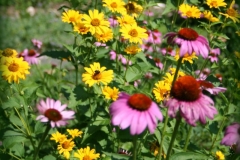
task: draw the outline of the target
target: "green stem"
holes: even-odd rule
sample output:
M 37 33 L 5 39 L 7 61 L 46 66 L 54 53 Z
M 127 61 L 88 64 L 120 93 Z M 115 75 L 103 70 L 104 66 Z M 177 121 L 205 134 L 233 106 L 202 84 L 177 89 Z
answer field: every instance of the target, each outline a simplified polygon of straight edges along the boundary
M 208 58 L 206 59 L 205 60 L 202 66 L 198 75 L 197 76 L 198 79 L 203 70 L 206 66 L 209 59 Z
M 74 65 L 75 69 L 75 77 L 76 75 L 75 79 L 76 87 L 78 84 L 78 65 L 76 64 Z
M 133 160 L 137 160 L 137 137 L 136 134 L 133 138 Z
M 176 137 L 178 132 L 178 129 L 180 125 L 182 117 L 181 116 L 177 116 L 176 119 L 176 121 L 173 133 L 171 139 L 168 149 L 167 153 L 166 160 L 169 160 L 171 153 L 174 143 Z
M 37 156 L 42 145 L 46 137 L 47 137 L 48 133 L 49 132 L 51 128 L 50 124 L 50 122 L 47 126 L 43 135 L 37 148 L 35 151 L 33 160 L 37 160 Z
M 127 83 L 126 76 L 129 65 L 129 63 L 131 59 L 131 57 L 129 56 L 127 61 L 126 68 L 124 76 L 125 83 L 126 81 Z
M 189 143 L 190 138 L 192 131 L 192 127 L 191 125 L 188 131 L 187 138 L 185 142 L 184 149 L 184 151 L 186 151 Z
M 180 69 L 182 62 L 183 57 L 180 57 L 178 61 L 177 68 L 176 69 L 172 83 L 172 88 L 178 76 L 178 73 Z

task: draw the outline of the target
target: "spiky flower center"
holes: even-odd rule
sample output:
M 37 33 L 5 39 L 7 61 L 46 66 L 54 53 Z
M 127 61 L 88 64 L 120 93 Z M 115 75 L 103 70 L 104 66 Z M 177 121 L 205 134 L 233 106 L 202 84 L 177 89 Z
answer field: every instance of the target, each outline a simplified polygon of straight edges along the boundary
M 228 9 L 227 10 L 227 14 L 232 17 L 236 17 L 238 14 L 238 13 L 235 9 L 231 8 L 230 8 Z
M 171 95 L 175 98 L 179 100 L 186 101 L 194 101 L 198 99 L 201 92 L 200 87 L 200 85 L 196 79 L 191 76 L 181 76 L 183 77 L 179 77 L 174 84 L 171 91 Z
M 136 29 L 131 29 L 128 34 L 133 37 L 137 37 L 138 35 L 138 33 Z
M 113 8 L 117 8 L 117 4 L 118 3 L 115 2 L 111 3 L 110 7 L 111 6 Z
M 95 70 L 93 76 L 91 77 L 95 80 L 98 80 L 102 78 L 102 76 L 99 70 Z
M 7 48 L 3 51 L 2 55 L 6 57 L 9 57 L 13 55 L 14 54 L 12 49 L 8 48 Z
M 200 86 L 202 86 L 206 88 L 214 88 L 214 85 L 211 83 L 207 81 L 199 80 L 198 83 L 199 81 Z
M 190 28 L 183 28 L 178 32 L 178 36 L 183 39 L 188 40 L 196 40 L 198 37 L 199 36 L 197 32 L 194 30 Z
M 69 21 L 74 22 L 76 21 L 75 18 L 76 17 L 71 17 L 70 16 Z
M 90 156 L 86 155 L 83 157 L 83 160 L 92 160 Z
M 32 56 L 36 55 L 36 52 L 33 50 L 29 50 L 28 55 L 29 56 L 31 57 Z
M 62 115 L 61 114 L 58 110 L 54 109 L 50 109 L 46 110 L 44 114 L 46 118 L 47 117 L 50 121 L 54 121 L 54 122 L 58 121 L 62 119 Z
M 62 144 L 62 148 L 66 149 L 70 148 L 71 144 L 70 146 L 70 141 L 64 141 Z
M 19 64 L 15 63 L 13 63 L 9 65 L 8 70 L 13 72 L 17 72 L 19 69 Z
M 212 6 L 216 8 L 217 6 L 218 8 L 218 4 L 217 1 L 213 0 L 210 4 L 210 6 Z
M 92 20 L 91 23 L 92 26 L 99 26 L 100 24 L 100 20 L 96 18 Z
M 130 11 L 134 11 L 135 9 L 135 7 L 133 3 L 127 3 L 129 4 L 125 5 L 125 8 Z
M 149 106 L 150 108 L 152 102 L 150 98 L 145 95 L 141 93 L 135 93 L 137 94 L 133 94 L 128 100 L 128 103 L 132 108 L 140 111 L 144 111 L 148 109 L 149 109 Z

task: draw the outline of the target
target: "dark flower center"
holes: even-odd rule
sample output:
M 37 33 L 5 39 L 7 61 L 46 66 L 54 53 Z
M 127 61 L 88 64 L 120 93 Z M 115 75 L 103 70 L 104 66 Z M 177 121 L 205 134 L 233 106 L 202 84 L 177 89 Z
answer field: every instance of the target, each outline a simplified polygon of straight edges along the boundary
M 128 10 L 133 12 L 135 9 L 135 8 L 134 4 L 130 3 L 129 3 L 125 5 L 125 8 Z
M 132 36 L 133 37 L 137 37 L 138 35 L 138 33 L 136 29 L 131 29 L 128 34 Z
M 9 65 L 8 69 L 13 72 L 17 72 L 19 68 L 19 65 L 17 63 L 13 63 Z
M 235 9 L 229 8 L 228 10 L 227 8 L 227 13 L 228 15 L 233 17 L 237 17 L 238 13 Z
M 28 56 L 32 56 L 36 55 L 36 52 L 33 50 L 29 50 L 28 55 Z
M 100 23 L 99 19 L 96 18 L 91 21 L 91 25 L 95 26 L 99 26 L 100 24 Z
M 179 100 L 186 101 L 194 101 L 198 99 L 201 92 L 200 87 L 200 85 L 196 79 L 191 76 L 181 76 L 183 77 L 179 77 L 174 84 L 171 91 L 171 95 L 175 98 Z
M 62 144 L 62 148 L 67 149 L 70 147 L 70 142 L 68 141 L 64 141 Z
M 194 30 L 190 28 L 183 28 L 178 32 L 178 36 L 183 39 L 188 40 L 196 40 L 198 37 L 199 36 L 197 32 Z
M 83 160 L 93 160 L 87 155 L 86 154 L 83 158 Z
M 54 109 L 49 109 L 45 111 L 44 115 L 50 120 L 55 122 L 61 120 L 62 118 L 62 116 L 58 110 Z
M 110 7 L 111 6 L 113 8 L 117 8 L 117 4 L 118 3 L 115 2 L 111 3 Z
M 13 55 L 14 54 L 12 50 L 13 49 L 7 48 L 3 51 L 2 55 L 6 57 L 9 57 Z
M 150 98 L 145 95 L 141 93 L 135 93 L 137 94 L 133 94 L 128 100 L 128 103 L 132 108 L 140 111 L 144 111 L 148 109 L 151 105 L 152 102 Z
M 201 86 L 202 86 L 206 88 L 213 88 L 215 86 L 213 84 L 207 81 L 200 80 L 198 81 L 200 85 Z
M 98 80 L 102 78 L 102 76 L 99 70 L 95 70 L 95 71 L 92 77 L 94 80 Z

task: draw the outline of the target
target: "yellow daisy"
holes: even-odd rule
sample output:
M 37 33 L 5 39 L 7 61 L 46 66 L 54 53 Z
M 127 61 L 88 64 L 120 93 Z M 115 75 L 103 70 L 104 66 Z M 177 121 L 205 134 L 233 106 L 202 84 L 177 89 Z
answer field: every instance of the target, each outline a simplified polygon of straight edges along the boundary
M 210 8 L 214 8 L 225 7 L 227 4 L 223 1 L 225 0 L 207 0 L 206 4 L 207 2 L 207 4 Z
M 137 45 L 131 45 L 127 47 L 127 49 L 126 47 L 124 51 L 128 54 L 130 54 L 134 55 L 140 52 L 141 50 L 141 48 Z
M 225 156 L 224 155 L 221 151 L 217 151 L 215 156 L 217 160 L 225 160 Z
M 104 43 L 112 39 L 113 39 L 113 33 L 111 29 L 109 28 L 105 30 L 100 34 L 98 33 L 94 34 L 94 36 L 97 40 L 99 42 L 103 42 Z
M 134 17 L 131 16 L 126 14 L 127 15 L 120 16 L 122 17 L 117 17 L 117 19 L 119 23 L 119 24 L 121 27 L 125 25 L 137 25 L 137 23 L 134 18 Z
M 136 2 L 133 2 L 129 1 L 124 7 L 126 8 L 127 12 L 127 14 L 133 16 L 133 17 L 137 17 L 143 10 L 143 8 L 140 4 L 139 6 Z
M 233 23 L 239 22 L 240 15 L 237 10 L 236 11 L 233 7 L 235 3 L 235 0 L 233 0 L 232 3 L 231 3 L 229 8 L 227 9 L 226 14 L 222 13 L 218 13 L 222 15 L 223 15 L 227 18 L 229 18 L 233 20 L 235 22 Z
M 210 11 L 204 11 L 203 14 L 204 14 L 204 18 L 205 18 L 212 22 L 217 22 L 220 20 L 218 18 L 214 17 Z
M 193 63 L 193 59 L 198 59 L 198 58 L 195 53 L 194 51 L 190 56 L 187 52 L 182 58 L 184 59 L 182 59 L 182 63 L 184 63 L 184 61 L 187 61 L 192 64 Z M 179 48 L 177 48 L 176 51 L 176 55 L 174 57 L 177 62 L 179 58 L 180 58 L 179 53 Z
M 91 151 L 89 146 L 85 147 L 87 148 L 81 148 L 74 153 L 74 157 L 79 159 L 80 160 L 92 160 L 96 159 L 100 157 L 100 154 L 99 153 L 95 153 L 95 149 L 91 149 Z
M 187 4 L 181 4 L 179 7 L 179 11 L 180 11 L 182 16 L 184 17 L 191 18 L 200 18 L 201 14 L 200 10 L 195 6 L 191 6 Z
M 148 38 L 148 34 L 145 32 L 147 32 L 146 29 L 140 27 L 136 25 L 125 25 L 120 28 L 120 32 L 122 32 L 122 35 L 124 39 L 128 39 L 129 41 L 129 42 L 133 43 L 137 43 L 142 44 L 142 39 L 146 39 Z
M 0 71 L 2 71 L 2 73 L 3 79 L 7 80 L 10 84 L 13 80 L 13 82 L 19 83 L 19 79 L 24 79 L 26 78 L 26 74 L 30 74 L 29 70 L 30 68 L 29 64 L 25 61 L 24 61 L 22 57 L 18 58 L 10 58 L 6 59 L 4 64 L 0 65 Z
M 60 143 L 57 148 L 58 149 L 60 154 L 64 154 L 62 155 L 67 159 L 71 158 L 70 157 L 70 151 L 72 151 L 74 146 L 75 146 L 74 142 L 70 139 L 66 139 Z
M 1 59 L 0 64 L 2 64 L 6 61 L 5 60 L 11 57 L 12 58 L 16 58 L 18 54 L 16 50 L 8 48 L 4 49 L 1 53 L 0 51 L 0 61 Z
M 82 21 L 77 21 L 79 22 L 75 23 L 73 27 L 75 28 L 73 28 L 75 32 L 76 31 L 78 33 L 84 35 L 82 34 L 87 34 L 89 30 L 89 27 L 86 27 Z
M 126 14 L 126 8 L 124 7 L 125 3 L 124 1 L 120 0 L 103 0 L 104 3 L 106 3 L 102 5 L 106 7 L 110 10 L 112 11 L 110 12 L 117 12 L 122 14 Z
M 115 87 L 111 88 L 107 86 L 105 86 L 102 90 L 102 92 L 106 99 L 112 99 L 114 101 L 117 99 L 120 92 L 118 91 L 120 90 Z
M 67 131 L 69 134 L 69 136 L 70 134 L 73 139 L 76 137 L 81 137 L 83 133 L 84 132 L 77 130 L 79 129 L 67 129 Z
M 92 36 L 93 35 L 96 33 L 100 34 L 102 33 L 109 28 L 110 24 L 109 21 L 108 21 L 104 19 L 104 15 L 103 13 L 99 13 L 99 11 L 95 9 L 93 11 L 91 10 L 87 11 L 89 12 L 89 15 L 85 14 L 83 16 L 84 21 L 83 22 L 86 28 L 87 27 L 88 27 L 90 32 L 91 32 Z
M 50 140 L 54 140 L 57 144 L 59 142 L 60 143 L 68 138 L 67 137 L 65 134 L 62 134 L 57 131 L 56 133 L 51 134 L 51 136 Z
M 164 81 L 157 81 L 159 82 L 155 83 L 155 88 L 153 88 L 153 92 L 158 103 L 159 102 L 160 102 L 169 97 L 171 88 L 171 83 L 167 83 Z
M 168 74 L 167 72 L 163 78 L 165 83 L 172 84 L 173 79 L 176 71 L 176 68 L 170 68 Z M 181 71 L 178 71 L 178 75 L 177 78 L 185 75 L 185 73 Z
M 76 23 L 76 22 L 81 20 L 82 16 L 79 12 L 80 11 L 76 11 L 71 9 L 62 13 L 62 21 L 68 23 Z
M 104 84 L 105 85 L 106 85 L 112 81 L 113 77 L 113 70 L 109 70 L 105 71 L 106 69 L 106 67 L 100 67 L 100 63 L 96 62 L 94 62 L 94 63 L 90 65 L 90 68 L 86 67 L 84 67 L 84 68 L 86 72 L 82 74 L 82 80 L 84 83 L 89 85 L 90 87 L 94 85 L 95 83 L 99 84 L 100 82 Z

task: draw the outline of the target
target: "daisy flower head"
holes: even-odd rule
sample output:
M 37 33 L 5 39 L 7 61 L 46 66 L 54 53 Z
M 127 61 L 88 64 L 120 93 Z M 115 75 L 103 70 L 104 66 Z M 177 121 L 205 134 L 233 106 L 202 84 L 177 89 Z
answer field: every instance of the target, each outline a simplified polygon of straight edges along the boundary
M 104 14 L 99 12 L 98 10 L 94 9 L 93 11 L 91 10 L 88 11 L 89 15 L 85 14 L 83 16 L 84 21 L 83 22 L 85 26 L 89 28 L 89 30 L 93 36 L 96 33 L 100 34 L 102 33 L 110 27 L 110 25 L 109 21 L 105 20 L 104 15 Z
M 106 70 L 106 67 L 101 67 L 100 64 L 101 63 L 95 62 L 92 64 L 90 64 L 90 68 L 86 67 L 84 67 L 84 68 L 86 72 L 82 74 L 82 80 L 84 83 L 89 85 L 89 87 L 93 86 L 95 84 L 99 84 L 100 82 L 106 85 L 112 81 L 113 77 L 113 70 Z
M 148 37 L 147 32 L 146 34 L 146 29 L 140 27 L 136 25 L 125 25 L 120 28 L 120 32 L 121 32 L 124 39 L 128 39 L 130 43 L 137 43 L 142 44 L 143 42 L 142 38 L 143 39 L 147 39 Z
M 224 154 L 220 151 L 216 151 L 216 152 L 215 156 L 217 160 L 225 160 L 225 158 Z
M 68 10 L 62 13 L 62 17 L 61 17 L 63 22 L 68 23 L 74 23 L 72 24 L 76 23 L 76 22 L 81 20 L 82 19 L 82 15 L 78 12 L 80 11 L 78 11 L 71 9 L 69 10 Z
M 201 17 L 201 13 L 199 9 L 195 6 L 191 6 L 187 4 L 181 4 L 179 7 L 179 11 L 182 17 L 185 18 L 199 18 Z
M 67 131 L 72 138 L 73 139 L 76 137 L 81 137 L 83 133 L 84 132 L 77 130 L 79 129 L 67 129 Z
M 118 126 L 120 126 L 120 129 L 125 129 L 129 127 L 130 127 L 130 131 L 131 135 L 138 135 L 142 133 L 145 129 L 147 126 L 150 132 L 150 133 L 154 133 L 158 123 L 158 120 L 162 121 L 163 117 L 161 112 L 157 104 L 150 99 L 149 97 L 144 94 L 140 93 L 136 93 L 132 95 L 129 95 L 125 93 L 121 92 L 118 99 L 110 105 L 110 114 L 112 118 L 111 120 L 113 125 Z
M 196 126 L 196 122 L 199 121 L 203 124 L 207 123 L 206 122 L 206 117 L 210 119 L 213 119 L 215 114 L 217 114 L 217 111 L 215 107 L 214 108 L 214 103 L 212 99 L 202 93 L 200 86 L 200 85 L 196 79 L 191 76 L 185 75 L 187 76 L 182 76 L 177 79 L 172 87 L 171 92 L 171 96 L 166 102 L 166 107 L 167 105 L 169 107 L 168 111 L 168 115 L 171 117 L 176 117 L 177 113 L 180 112 L 181 117 L 183 117 L 187 123 L 193 126 Z
M 10 84 L 12 82 L 19 83 L 20 78 L 21 79 L 25 79 L 27 74 L 30 74 L 29 70 L 30 68 L 29 64 L 25 61 L 24 61 L 22 57 L 18 58 L 10 58 L 12 57 L 5 59 L 5 61 L 4 63 L 0 65 L 0 71 L 2 71 L 2 75 L 3 79 L 7 80 Z
M 103 6 L 107 7 L 110 11 L 114 13 L 115 12 L 123 14 L 126 14 L 126 8 L 124 7 L 125 3 L 123 0 L 103 0 L 104 3 Z
M 226 7 L 227 4 L 223 1 L 225 0 L 206 0 L 207 5 L 211 8 L 217 8 L 222 7 Z
M 40 54 L 36 51 L 32 49 L 28 50 L 29 49 L 25 49 L 22 53 L 21 55 L 24 59 L 26 61 L 30 64 L 38 64 L 39 62 L 39 58 L 38 57 Z
M 164 100 L 169 97 L 171 88 L 171 84 L 169 83 L 164 82 L 166 81 L 157 81 L 159 82 L 155 83 L 155 87 L 153 88 L 153 92 L 158 103 L 159 102 L 160 102 Z
M 204 18 L 205 18 L 212 22 L 216 22 L 220 21 L 218 18 L 214 17 L 210 11 L 205 11 L 203 12 Z
M 51 134 L 51 136 L 50 140 L 54 140 L 56 143 L 60 143 L 66 139 L 67 139 L 67 136 L 64 134 L 62 134 L 57 131 L 56 133 Z
M 86 27 L 82 21 L 78 21 L 77 23 L 74 23 L 73 28 L 74 31 L 78 33 L 83 35 L 88 33 L 89 31 L 89 27 Z
M 6 62 L 4 61 L 9 58 L 13 58 L 17 57 L 18 54 L 16 50 L 9 48 L 4 49 L 1 53 L 0 51 L 0 61 L 1 59 L 0 63 L 2 64 Z
M 198 55 L 200 55 L 204 58 L 207 58 L 208 56 L 210 47 L 209 46 L 208 40 L 204 37 L 200 35 L 194 30 L 190 28 L 183 28 L 179 30 L 178 33 L 172 32 L 166 34 L 165 37 L 167 38 L 167 42 L 170 43 L 177 44 L 180 48 L 180 54 L 179 52 L 180 57 L 184 57 L 184 56 L 187 52 L 190 56 L 194 51 L 198 57 Z
M 102 89 L 102 92 L 105 97 L 105 98 L 109 100 L 110 99 L 114 101 L 117 99 L 120 92 L 118 91 L 120 90 L 115 87 L 112 88 L 108 86 L 104 86 Z
M 70 157 L 70 152 L 72 151 L 74 146 L 75 146 L 75 143 L 70 139 L 66 139 L 60 143 L 57 148 L 59 150 L 59 154 L 63 154 L 63 156 L 67 159 L 71 158 Z
M 130 45 L 126 47 L 124 51 L 128 54 L 133 55 L 134 55 L 140 52 L 141 50 L 141 49 L 138 45 L 134 44 L 132 45 Z
M 42 122 L 50 122 L 52 128 L 54 127 L 58 127 L 67 125 L 68 124 L 68 120 L 73 119 L 74 117 L 75 112 L 71 110 L 66 111 L 65 108 L 66 110 L 67 105 L 65 104 L 62 105 L 60 101 L 59 100 L 55 101 L 54 99 L 47 98 L 46 101 L 42 100 L 37 104 L 37 108 L 40 114 L 36 119 L 36 120 L 40 120 Z
M 127 14 L 130 15 L 134 17 L 138 17 L 139 14 L 143 11 L 143 7 L 135 2 L 130 1 L 125 5 L 126 11 L 127 9 Z
M 101 33 L 95 33 L 94 36 L 97 40 L 98 42 L 102 42 L 105 43 L 110 40 L 113 39 L 113 34 L 112 29 L 108 28 Z
M 186 60 L 187 61 L 192 64 L 193 63 L 193 59 L 198 59 L 198 58 L 195 54 L 195 53 L 194 51 L 191 55 L 187 53 L 186 52 L 182 58 L 182 62 L 183 64 Z M 174 57 L 177 62 L 179 58 L 180 58 L 179 53 L 179 48 L 177 48 L 176 51 L 176 55 Z
M 81 148 L 77 150 L 78 151 L 74 153 L 74 157 L 77 158 L 79 159 L 77 160 L 93 160 L 99 158 L 100 158 L 100 154 L 99 153 L 95 153 L 95 149 L 91 149 L 91 151 L 89 146 L 85 147 L 87 148 Z
M 226 128 L 223 139 L 222 138 L 221 144 L 227 146 L 231 146 L 236 145 L 236 153 L 240 153 L 240 124 L 238 123 L 234 123 L 230 125 Z
M 227 18 L 230 18 L 234 23 L 238 22 L 237 23 L 239 22 L 240 15 L 238 11 L 234 9 L 235 1 L 236 0 L 233 0 L 231 4 L 230 5 L 230 6 L 227 10 L 225 14 L 223 13 L 218 13 L 222 15 L 223 15 Z
M 120 17 L 117 17 L 117 20 L 120 26 L 123 27 L 125 25 L 137 25 L 137 23 L 135 19 L 133 19 L 135 18 L 127 14 Z

